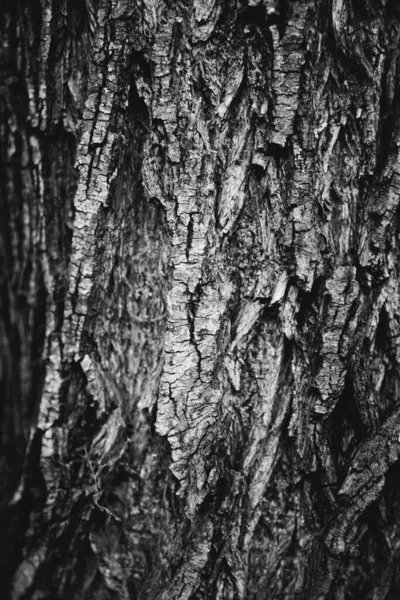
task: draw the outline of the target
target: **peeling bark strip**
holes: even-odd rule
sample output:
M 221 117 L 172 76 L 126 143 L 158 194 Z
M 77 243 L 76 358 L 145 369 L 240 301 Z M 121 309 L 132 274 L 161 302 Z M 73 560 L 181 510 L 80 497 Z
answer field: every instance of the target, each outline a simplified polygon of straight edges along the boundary
M 393 0 L 252 0 L 167 3 L 160 0 L 3 0 L 0 16 L 0 359 L 0 483 L 0 585 L 9 599 L 272 600 L 392 599 L 399 596 L 400 494 L 399 490 L 400 422 L 398 398 L 400 378 L 399 185 L 400 12 Z

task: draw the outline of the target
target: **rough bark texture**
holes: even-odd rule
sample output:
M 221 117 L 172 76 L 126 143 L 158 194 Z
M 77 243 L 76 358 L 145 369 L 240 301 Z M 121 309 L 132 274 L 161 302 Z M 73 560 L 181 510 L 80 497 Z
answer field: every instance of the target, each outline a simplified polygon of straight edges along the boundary
M 398 599 L 400 592 L 400 412 L 398 399 L 400 375 L 399 209 L 400 193 L 400 11 L 395 0 L 2 0 L 0 15 L 0 191 L 0 411 L 0 566 L 2 586 L 11 600 L 284 600 Z

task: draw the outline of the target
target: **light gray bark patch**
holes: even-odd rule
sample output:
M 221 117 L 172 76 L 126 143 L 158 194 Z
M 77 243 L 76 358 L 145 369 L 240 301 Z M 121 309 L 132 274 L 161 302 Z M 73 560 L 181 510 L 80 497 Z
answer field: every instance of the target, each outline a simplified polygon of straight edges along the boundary
M 275 97 L 273 128 L 270 138 L 271 143 L 285 146 L 288 136 L 293 133 L 293 124 L 298 104 L 299 88 L 301 73 L 301 67 L 304 61 L 304 53 L 303 46 L 305 19 L 311 3 L 304 3 L 293 8 L 291 13 L 282 38 L 276 25 L 270 27 L 272 35 L 274 52 L 273 71 L 273 90 Z

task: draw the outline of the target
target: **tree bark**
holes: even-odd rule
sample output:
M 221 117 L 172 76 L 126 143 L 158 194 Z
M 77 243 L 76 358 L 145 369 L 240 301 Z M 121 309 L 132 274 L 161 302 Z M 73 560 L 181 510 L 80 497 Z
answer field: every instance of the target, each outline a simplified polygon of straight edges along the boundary
M 399 550 L 400 546 L 400 412 L 398 399 L 400 376 L 399 210 L 400 190 L 400 11 L 395 0 L 164 0 L 2 0 L 0 71 L 0 357 L 0 529 L 0 586 L 11 600 L 286 600 L 397 599 L 400 592 Z

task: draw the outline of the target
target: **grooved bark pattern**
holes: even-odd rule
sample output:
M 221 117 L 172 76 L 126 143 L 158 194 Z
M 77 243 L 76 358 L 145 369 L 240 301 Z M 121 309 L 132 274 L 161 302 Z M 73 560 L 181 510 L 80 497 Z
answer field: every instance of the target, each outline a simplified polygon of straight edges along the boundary
M 390 0 L 261 0 L 166 2 L 159 0 L 4 0 L 1 16 L 0 93 L 1 178 L 0 239 L 1 530 L 0 561 L 2 584 L 12 600 L 45 599 L 215 600 L 396 598 L 400 584 L 397 562 L 400 536 L 398 470 L 400 450 L 398 393 L 400 357 L 399 232 L 399 70 L 400 12 Z

